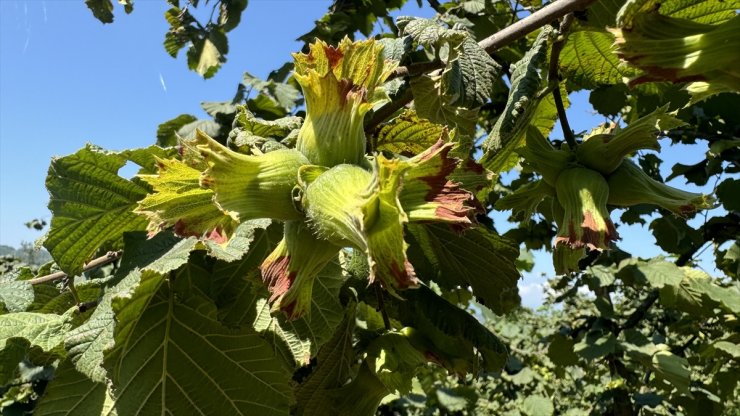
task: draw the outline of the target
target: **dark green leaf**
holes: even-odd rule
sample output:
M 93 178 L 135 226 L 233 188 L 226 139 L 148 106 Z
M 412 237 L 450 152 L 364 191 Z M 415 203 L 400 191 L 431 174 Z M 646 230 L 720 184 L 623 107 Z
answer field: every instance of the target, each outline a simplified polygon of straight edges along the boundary
M 554 413 L 554 407 L 553 403 L 549 398 L 541 396 L 533 395 L 534 396 L 529 396 L 524 400 L 523 407 L 523 411 L 525 415 L 532 416 L 552 416 Z
M 169 412 L 176 414 L 244 414 L 287 415 L 292 400 L 289 385 L 289 378 L 268 346 L 256 333 L 247 329 L 235 330 L 227 328 L 181 303 L 167 286 L 150 280 L 139 285 L 129 298 L 113 299 L 113 309 L 118 322 L 115 331 L 116 349 L 106 354 L 106 366 L 117 391 L 116 411 L 120 414 L 147 414 Z
M 598 30 L 603 30 L 608 27 L 613 27 L 616 23 L 616 15 L 625 2 L 625 0 L 603 0 L 592 4 L 591 4 L 585 12 L 587 17 L 585 20 L 579 19 L 580 26 L 588 28 L 592 28 Z
M 645 406 L 653 408 L 659 405 L 663 402 L 663 397 L 655 393 L 637 393 L 633 396 L 636 405 L 641 406 Z
M 376 150 L 386 150 L 394 153 L 408 156 L 412 156 L 420 153 L 428 148 L 436 142 L 442 135 L 445 130 L 444 126 L 419 118 L 413 110 L 407 110 L 387 124 L 381 126 L 376 133 L 374 148 Z
M 0 315 L 0 350 L 4 347 L 6 341 L 12 338 L 22 338 L 28 340 L 31 346 L 36 346 L 47 352 L 51 351 L 58 347 L 63 342 L 65 334 L 71 327 L 71 321 L 73 309 L 62 315 L 27 312 L 20 312 Z
M 684 219 L 676 217 L 663 217 L 655 219 L 650 225 L 650 228 L 656 239 L 657 245 L 667 252 L 671 253 L 680 254 L 690 251 L 694 247 L 702 244 L 702 237 L 701 232 L 689 226 Z
M 447 125 L 451 127 L 456 128 L 464 135 L 472 136 L 475 131 L 475 126 L 477 118 L 477 110 L 473 110 L 462 107 L 455 107 L 448 104 L 449 98 L 442 95 L 440 88 L 440 78 L 431 76 L 424 75 L 417 77 L 411 79 L 411 87 L 415 101 L 415 109 L 418 115 L 435 123 Z
M 398 333 L 387 333 L 375 339 L 367 349 L 368 354 L 366 359 L 369 367 L 386 387 L 390 391 L 400 394 L 408 394 L 412 388 L 412 381 L 417 369 L 425 365 L 427 360 L 423 354 L 412 346 L 404 336 Z
M 488 101 L 493 93 L 494 84 L 502 68 L 471 37 L 467 37 L 462 43 L 452 49 L 449 60 L 442 76 L 442 90 L 445 96 L 451 97 L 450 105 L 472 108 L 480 107 Z
M 5 341 L 5 345 L 0 350 L 0 385 L 4 386 L 10 383 L 17 375 L 19 365 L 25 358 L 31 346 L 28 340 L 21 338 L 10 338 Z
M 342 416 L 346 415 L 361 416 L 374 416 L 382 399 L 390 393 L 385 386 L 368 367 L 367 363 L 363 362 L 360 366 L 357 375 L 353 378 L 351 382 L 341 387 L 330 392 L 331 410 L 327 412 L 323 409 L 318 413 L 304 413 L 305 416 L 311 415 L 324 416 Z
M 431 353 L 437 353 L 441 356 L 448 355 L 456 357 L 469 357 L 472 351 L 468 347 L 475 347 L 482 360 L 482 367 L 487 371 L 499 371 L 505 365 L 508 354 L 507 350 L 503 343 L 492 333 L 467 312 L 448 302 L 423 285 L 419 289 L 403 292 L 407 300 L 399 302 L 400 318 L 404 325 L 416 328 L 432 343 L 427 346 L 433 349 Z M 468 369 L 476 366 L 473 362 Z M 449 340 L 452 344 L 444 345 Z
M 614 42 L 614 36 L 610 33 L 602 31 L 577 31 L 570 34 L 561 53 L 559 62 L 561 71 L 572 81 L 583 87 L 594 87 L 602 85 L 620 84 L 625 77 L 633 77 L 637 71 L 623 64 L 612 50 L 612 46 Z
M 655 371 L 657 376 L 665 379 L 675 386 L 683 394 L 691 395 L 689 388 L 691 371 L 688 362 L 685 358 L 677 356 L 668 351 L 659 351 L 654 354 L 652 360 Z
M 668 1 L 657 3 L 660 5 L 659 12 L 662 14 L 673 17 L 691 20 L 698 23 L 715 24 L 719 24 L 731 19 L 737 15 L 737 11 L 740 6 L 740 2 L 736 0 L 668 0 Z
M 379 43 L 383 45 L 383 58 L 397 61 L 401 61 L 405 54 L 411 50 L 412 44 L 412 38 L 408 36 L 397 38 L 383 38 L 378 40 Z
M 18 279 L 25 274 L 29 277 L 33 277 L 27 269 L 22 269 L 5 275 L 0 276 L 0 311 L 15 312 L 20 312 L 24 311 L 33 303 L 34 297 L 33 286 L 27 281 Z
M 740 211 L 740 179 L 728 178 L 720 183 L 716 192 L 717 196 L 722 203 L 725 209 L 728 210 Z
M 647 283 L 652 286 L 660 289 L 666 285 L 673 286 L 678 285 L 685 275 L 678 266 L 661 258 L 656 258 L 649 261 L 640 261 L 635 264 L 626 266 L 618 272 L 618 276 L 623 280 L 629 284 L 635 280 L 638 284 L 643 284 Z
M 90 379 L 97 382 L 104 383 L 107 377 L 106 372 L 102 366 L 104 359 L 104 352 L 114 346 L 113 332 L 116 325 L 115 315 L 112 309 L 112 299 L 117 296 L 127 296 L 135 290 L 142 280 L 151 283 L 160 284 L 162 279 L 161 275 L 149 272 L 143 274 L 136 269 L 125 275 L 117 283 L 107 291 L 90 317 L 85 323 L 69 332 L 64 339 L 70 362 L 74 364 L 76 369 Z
M 230 262 L 238 260 L 249 251 L 252 242 L 257 232 L 268 227 L 273 222 L 265 218 L 242 222 L 236 229 L 233 235 L 226 245 L 219 244 L 212 240 L 206 240 L 204 243 L 208 250 L 210 256 L 223 261 Z
M 418 268 L 421 278 L 434 280 L 444 287 L 453 288 L 459 285 L 472 287 L 473 293 L 479 301 L 497 313 L 502 314 L 519 305 L 520 299 L 518 293 L 517 282 L 520 276 L 515 263 L 518 256 L 518 248 L 510 241 L 482 227 L 476 227 L 461 234 L 445 225 L 411 225 L 407 227 L 429 264 L 427 268 Z
M 553 363 L 559 366 L 563 366 L 576 365 L 578 362 L 578 357 L 574 352 L 575 341 L 560 334 L 555 334 L 551 340 L 548 349 L 548 356 Z
M 606 356 L 607 354 L 615 352 L 617 341 L 613 334 L 610 332 L 604 333 L 597 330 L 589 331 L 584 338 L 574 346 L 574 352 L 580 356 L 588 360 L 594 360 Z
M 543 86 L 543 74 L 547 61 L 547 53 L 553 31 L 550 26 L 545 26 L 538 36 L 534 43 L 521 60 L 512 65 L 510 93 L 504 110 L 497 120 L 493 128 L 483 143 L 484 155 L 482 159 L 482 164 L 496 174 L 500 172 L 510 165 L 509 160 L 514 150 L 522 145 L 528 125 L 530 124 L 540 101 L 539 95 Z
M 188 260 L 191 251 L 195 249 L 198 240 L 194 238 L 180 238 L 167 231 L 163 231 L 150 238 L 145 232 L 134 232 L 124 234 L 124 244 L 125 250 L 117 274 L 125 275 L 137 268 L 141 270 L 149 270 L 164 275 L 183 266 Z
M 309 377 L 297 387 L 296 394 L 297 403 L 302 415 L 331 415 L 334 399 L 327 392 L 342 386 L 347 379 L 351 377 L 351 371 L 353 364 L 352 336 L 355 323 L 355 305 L 348 307 L 344 318 L 329 341 L 319 350 L 316 360 L 317 364 L 313 369 Z
M 216 262 L 213 273 L 213 296 L 219 309 L 219 320 L 228 326 L 251 326 L 256 316 L 256 303 L 260 298 L 254 294 L 253 281 L 250 277 L 257 279 L 259 274 L 259 267 L 263 260 L 274 248 L 283 236 L 281 224 L 273 223 L 268 227 L 255 229 L 248 251 L 240 260 L 231 262 L 221 261 Z
M 466 32 L 459 30 L 454 30 L 445 28 L 435 21 L 430 19 L 419 18 L 406 16 L 401 16 L 396 19 L 396 24 L 403 34 L 410 36 L 419 44 L 430 47 L 439 47 L 445 43 L 449 43 L 453 47 L 459 44 L 469 36 Z
M 105 383 L 92 381 L 83 374 L 77 371 L 69 360 L 64 360 L 55 371 L 54 378 L 45 389 L 44 394 L 34 411 L 34 415 L 73 416 L 83 414 L 98 415 L 109 414 L 114 404 Z
M 224 32 L 220 29 L 216 28 L 212 28 L 204 37 L 193 41 L 187 53 L 189 69 L 193 70 L 207 79 L 212 77 L 226 60 L 225 56 L 228 51 L 228 41 Z
M 218 22 L 225 32 L 229 32 L 238 26 L 241 20 L 242 13 L 246 8 L 249 0 L 220 0 Z
M 314 282 L 310 315 L 291 321 L 287 320 L 284 315 L 272 316 L 270 312 L 270 308 L 264 288 L 255 291 L 261 295 L 255 303 L 256 315 L 253 327 L 267 336 L 272 335 L 276 338 L 271 342 L 278 354 L 282 355 L 289 367 L 295 364 L 304 365 L 317 353 L 318 349 L 332 336 L 333 332 L 343 317 L 344 309 L 338 298 L 339 290 L 344 282 L 341 267 L 335 262 L 331 262 L 321 271 Z M 282 347 L 287 345 L 287 351 Z
M 46 184 L 50 194 L 49 208 L 53 215 L 50 229 L 44 241 L 44 246 L 54 258 L 60 268 L 70 275 L 80 274 L 84 263 L 90 259 L 100 247 L 107 243 L 119 244 L 124 231 L 143 230 L 146 226 L 146 220 L 132 212 L 137 202 L 147 194 L 147 190 L 139 184 L 122 178 L 117 175 L 118 170 L 126 163 L 126 159 L 120 155 L 104 151 L 89 144 L 74 155 L 53 159 L 47 175 Z
M 674 308 L 693 314 L 709 317 L 714 316 L 714 309 L 719 308 L 730 314 L 740 315 L 740 290 L 736 287 L 722 287 L 715 283 L 705 273 L 691 269 L 684 269 L 686 275 L 678 282 L 663 287 L 660 292 L 660 301 L 665 307 Z
M 592 90 L 589 97 L 589 101 L 596 111 L 605 116 L 617 116 L 627 103 L 627 87 L 623 84 L 617 84 L 615 85 L 605 85 Z
M 103 23 L 112 23 L 114 19 L 113 10 L 113 4 L 111 0 L 85 0 L 85 3 L 87 6 L 98 20 Z

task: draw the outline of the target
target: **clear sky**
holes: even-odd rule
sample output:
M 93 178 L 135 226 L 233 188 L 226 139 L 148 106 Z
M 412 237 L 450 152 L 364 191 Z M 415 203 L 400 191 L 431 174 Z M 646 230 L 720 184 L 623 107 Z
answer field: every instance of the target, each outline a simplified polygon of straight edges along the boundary
M 223 101 L 231 99 L 244 71 L 263 77 L 290 59 L 290 53 L 299 50 L 302 44 L 294 39 L 313 28 L 313 22 L 324 14 L 331 2 L 326 0 L 251 0 L 239 26 L 229 34 L 230 48 L 227 62 L 213 78 L 205 80 L 187 68 L 183 56 L 175 61 L 163 50 L 162 41 L 168 27 L 163 17 L 168 5 L 162 0 L 136 1 L 134 12 L 127 16 L 117 4 L 114 24 L 104 25 L 94 18 L 81 0 L 0 0 L 0 243 L 18 247 L 22 241 L 34 241 L 40 234 L 26 228 L 23 223 L 34 218 L 50 219 L 44 182 L 50 157 L 71 154 L 88 142 L 113 150 L 148 146 L 154 142 L 157 125 L 184 112 L 206 118 L 199 105 L 200 101 Z M 644 257 L 659 253 L 647 228 L 623 226 L 620 230 L 627 250 Z M 537 305 L 544 279 L 538 273 L 552 274 L 551 261 L 540 253 L 537 268 L 520 285 L 526 304 Z M 593 115 L 585 94 L 574 94 L 568 115 L 575 130 L 587 130 L 604 119 Z M 664 176 L 675 161 L 695 163 L 702 159 L 706 147 L 695 146 L 689 149 L 673 148 L 664 155 Z M 411 0 L 400 14 L 431 16 L 430 9 L 420 10 Z M 496 215 L 497 225 L 502 230 L 501 218 L 505 215 Z

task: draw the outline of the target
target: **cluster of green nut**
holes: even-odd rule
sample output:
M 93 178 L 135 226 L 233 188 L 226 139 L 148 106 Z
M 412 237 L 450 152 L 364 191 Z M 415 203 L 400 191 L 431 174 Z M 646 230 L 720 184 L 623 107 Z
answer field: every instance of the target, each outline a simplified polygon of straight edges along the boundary
M 610 207 L 628 207 L 640 204 L 656 205 L 683 217 L 712 206 L 712 197 L 684 191 L 671 187 L 650 177 L 627 157 L 639 149 L 659 149 L 658 136 L 660 131 L 677 127 L 683 123 L 666 112 L 663 107 L 615 132 L 592 134 L 573 150 L 566 144 L 556 150 L 538 129 L 530 128 L 527 132 L 526 147 L 518 151 L 529 165 L 542 176 L 541 180 L 529 186 L 523 187 L 498 202 L 496 207 L 532 212 L 547 195 L 552 197 L 552 215 L 558 227 L 558 232 L 555 241 L 554 260 L 556 272 L 563 273 L 577 270 L 577 261 L 585 255 L 585 250 L 604 250 L 619 237 L 610 215 Z
M 248 149 L 250 154 L 239 153 L 200 133 L 194 141 L 183 142 L 181 158 L 159 161 L 159 174 L 142 176 L 156 191 L 139 203 L 138 211 L 150 218 L 150 232 L 172 227 L 178 233 L 227 244 L 240 223 L 254 219 L 267 218 L 284 222 L 284 238 L 261 265 L 262 278 L 271 293 L 271 303 L 292 319 L 310 312 L 313 282 L 323 268 L 346 246 L 367 256 L 370 284 L 377 279 L 387 291 L 417 287 L 419 282 L 406 255 L 405 224 L 411 221 L 439 221 L 459 226 L 471 226 L 476 206 L 473 195 L 448 177 L 460 163 L 449 154 L 455 144 L 445 141 L 446 132 L 427 150 L 411 158 L 380 154 L 366 155 L 365 114 L 388 100 L 383 84 L 398 63 L 383 58 L 383 46 L 373 40 L 355 42 L 345 39 L 336 48 L 319 41 L 311 45 L 309 54 L 295 54 L 295 78 L 302 87 L 306 103 L 306 117 L 299 131 L 295 148 L 283 148 L 265 153 L 256 148 Z
M 672 16 L 667 16 L 642 9 L 636 13 L 619 17 L 619 28 L 611 30 L 615 37 L 616 52 L 618 56 L 640 70 L 640 75 L 629 81 L 631 85 L 654 81 L 689 82 L 687 89 L 696 99 L 701 99 L 722 91 L 740 91 L 740 53 L 740 16 L 735 13 L 733 17 L 723 21 L 716 21 L 710 24 Z

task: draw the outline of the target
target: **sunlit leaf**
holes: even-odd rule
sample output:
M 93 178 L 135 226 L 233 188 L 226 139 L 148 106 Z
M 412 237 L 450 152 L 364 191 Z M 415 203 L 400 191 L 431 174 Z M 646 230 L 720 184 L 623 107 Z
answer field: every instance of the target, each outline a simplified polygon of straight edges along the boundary
M 147 190 L 143 185 L 122 178 L 117 175 L 118 170 L 126 163 L 126 159 L 118 154 L 104 151 L 91 144 L 72 155 L 52 160 L 45 183 L 50 194 L 49 208 L 53 215 L 49 231 L 43 243 L 62 270 L 71 275 L 79 274 L 85 262 L 89 260 L 100 247 L 106 244 L 119 245 L 124 232 L 144 229 L 146 221 L 133 212 L 136 202 L 146 196 Z

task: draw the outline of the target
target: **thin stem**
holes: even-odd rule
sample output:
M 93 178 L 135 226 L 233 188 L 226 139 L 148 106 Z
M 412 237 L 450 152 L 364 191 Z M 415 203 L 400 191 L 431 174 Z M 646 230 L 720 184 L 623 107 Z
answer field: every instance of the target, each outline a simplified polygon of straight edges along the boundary
M 437 0 L 428 0 L 429 5 L 438 13 L 442 14 L 444 10 L 441 9 L 441 5 L 439 1 Z
M 74 300 L 79 309 L 79 307 L 81 303 L 80 298 L 74 284 L 74 277 L 69 276 L 65 278 L 65 282 Z
M 512 14 L 510 22 L 510 25 L 514 23 L 517 17 L 518 10 L 519 4 L 520 6 L 519 0 L 516 0 L 512 8 Z
M 552 47 L 548 77 L 554 100 L 564 137 L 571 149 L 576 147 L 576 140 L 567 118 L 560 88 L 559 65 L 559 57 L 566 41 L 568 32 L 573 20 L 573 14 L 571 13 L 563 17 L 559 30 L 559 35 Z
M 399 77 L 403 77 L 416 76 L 433 70 L 440 69 L 444 67 L 444 63 L 439 60 L 432 60 L 434 61 L 413 63 L 409 65 L 397 67 L 391 74 L 388 79 L 391 79 Z
M 221 1 L 217 1 L 216 3 L 215 1 L 209 17 L 209 23 L 210 25 L 213 21 L 213 17 L 217 8 L 218 8 L 221 3 Z
M 378 303 L 378 309 L 381 313 L 383 318 L 384 325 L 386 330 L 390 330 L 391 328 L 390 320 L 386 311 L 385 308 L 383 296 L 383 291 L 380 285 L 378 283 L 374 284 Z
M 92 260 L 83 267 L 83 272 L 85 272 L 114 262 L 120 258 L 123 252 L 119 250 L 114 252 L 109 252 L 105 255 Z M 35 285 L 60 280 L 68 277 L 68 274 L 62 271 L 53 273 L 28 280 L 29 284 Z
M 646 316 L 648 311 L 654 303 L 658 300 L 659 296 L 659 290 L 654 288 L 647 296 L 643 301 L 637 308 L 628 318 L 624 325 L 618 328 L 618 332 L 636 327 L 642 319 Z

